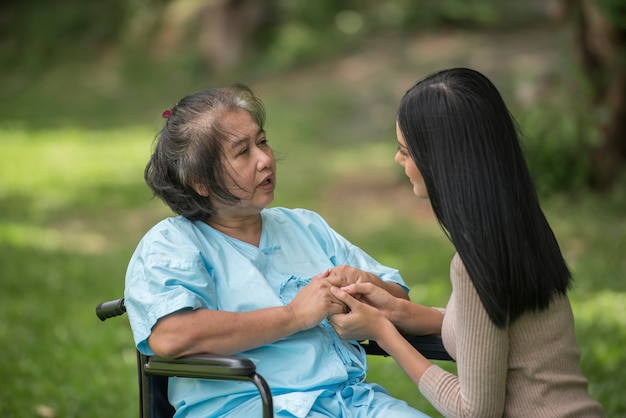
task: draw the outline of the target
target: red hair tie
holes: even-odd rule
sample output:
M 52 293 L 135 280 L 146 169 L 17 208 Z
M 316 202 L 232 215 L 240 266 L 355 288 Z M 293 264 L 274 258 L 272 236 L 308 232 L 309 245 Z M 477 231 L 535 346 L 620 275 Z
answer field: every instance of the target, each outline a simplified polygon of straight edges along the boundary
M 163 110 L 162 117 L 167 119 L 168 118 L 172 115 L 172 110 L 170 109 L 168 109 L 164 111 Z

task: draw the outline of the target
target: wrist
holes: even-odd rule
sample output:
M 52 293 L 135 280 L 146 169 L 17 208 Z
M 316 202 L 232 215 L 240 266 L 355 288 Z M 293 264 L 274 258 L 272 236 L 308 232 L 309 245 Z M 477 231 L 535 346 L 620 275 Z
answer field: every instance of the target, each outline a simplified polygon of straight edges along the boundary
M 405 315 L 405 310 L 402 305 L 405 300 L 395 297 L 393 300 L 392 306 L 385 313 L 386 318 L 394 325 L 397 327 L 403 328 L 402 324 L 406 321 L 402 320 Z
M 378 331 L 376 337 L 375 335 L 375 340 L 380 347 L 384 350 L 388 352 L 389 347 L 394 345 L 394 338 L 401 337 L 400 331 L 389 321 L 386 320 L 383 326 L 377 327 Z
M 292 305 L 293 304 L 288 304 L 284 306 L 286 318 L 286 329 L 290 331 L 289 334 L 305 330 L 307 329 L 307 324 L 303 322 Z

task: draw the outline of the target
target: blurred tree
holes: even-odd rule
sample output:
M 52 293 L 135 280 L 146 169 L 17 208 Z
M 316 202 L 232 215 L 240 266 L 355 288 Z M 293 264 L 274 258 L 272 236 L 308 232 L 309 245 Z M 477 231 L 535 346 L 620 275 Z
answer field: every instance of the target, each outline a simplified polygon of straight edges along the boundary
M 247 48 L 253 42 L 253 37 L 259 29 L 263 20 L 270 2 L 260 2 L 256 0 L 222 0 L 207 3 L 200 11 L 200 17 L 201 23 L 199 33 L 199 40 L 200 50 L 209 68 L 219 71 L 231 69 L 241 60 Z
M 0 68 L 21 71 L 28 70 L 39 71 L 69 59 L 93 60 L 117 46 L 119 32 L 126 22 L 128 7 L 125 0 L 111 0 L 104 2 L 96 0 L 60 0 L 53 2 L 45 0 L 6 0 L 0 2 Z
M 272 14 L 274 1 L 240 0 L 169 0 L 157 11 L 154 26 L 156 35 L 150 42 L 156 55 L 166 58 L 178 53 L 192 53 L 200 58 L 207 69 L 219 72 L 224 72 L 232 69 L 241 63 L 246 53 L 262 44 L 259 39 L 265 31 Z M 136 13 L 134 19 L 142 19 L 142 13 Z M 156 0 L 145 0 L 148 4 Z
M 615 183 L 626 166 L 626 2 L 622 0 L 560 0 L 558 14 L 562 18 L 569 18 L 574 25 L 575 39 L 575 48 L 578 55 L 583 73 L 589 85 L 591 106 L 595 121 L 601 129 L 601 139 L 587 144 L 589 153 L 593 166 L 593 186 L 600 190 L 605 189 Z

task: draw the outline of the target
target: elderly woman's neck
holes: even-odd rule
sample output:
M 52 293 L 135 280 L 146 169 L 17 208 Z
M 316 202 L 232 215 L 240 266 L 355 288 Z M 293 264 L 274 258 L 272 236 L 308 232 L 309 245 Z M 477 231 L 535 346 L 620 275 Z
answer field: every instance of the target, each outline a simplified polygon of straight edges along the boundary
M 260 214 L 254 214 L 256 215 L 242 216 L 233 216 L 225 217 L 218 215 L 213 215 L 205 221 L 208 225 L 228 236 L 258 247 L 260 242 L 262 227 L 262 219 Z

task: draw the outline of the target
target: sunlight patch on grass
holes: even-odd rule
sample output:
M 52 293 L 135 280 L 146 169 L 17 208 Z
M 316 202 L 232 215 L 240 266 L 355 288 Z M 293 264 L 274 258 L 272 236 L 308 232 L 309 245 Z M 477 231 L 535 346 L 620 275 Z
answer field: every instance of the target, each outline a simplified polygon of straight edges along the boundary
M 104 218 L 121 224 L 110 210 L 135 201 L 142 205 L 149 201 L 149 192 L 143 183 L 143 169 L 150 154 L 153 134 L 147 128 L 138 127 L 106 131 L 94 131 L 69 128 L 50 130 L 32 130 L 6 126 L 0 128 L 2 140 L 2 152 L 0 156 L 0 207 L 0 243 L 19 248 L 29 248 L 48 252 L 55 251 L 65 251 L 80 254 L 98 254 L 108 250 L 115 244 L 106 232 L 118 226 L 105 223 Z M 101 212 L 105 217 L 85 218 L 88 210 Z
M 27 248 L 36 249 L 44 251 L 61 251 L 74 252 L 80 254 L 97 254 L 101 253 L 108 248 L 109 243 L 105 236 L 92 231 L 71 231 L 61 230 L 39 226 L 33 224 L 0 222 L 0 245 L 6 244 L 16 248 Z
M 0 135 L 3 139 L 3 151 L 0 155 L 0 176 L 2 183 L 0 198 L 5 198 L 35 194 L 36 198 L 31 203 L 38 208 L 47 209 L 61 207 L 78 199 L 84 190 L 97 185 L 115 185 L 142 182 L 143 167 L 149 156 L 153 133 L 144 128 L 131 128 L 122 130 L 100 131 L 89 131 L 71 128 L 52 130 L 32 131 L 16 128 L 0 128 Z
M 599 323 L 608 324 L 617 328 L 622 328 L 626 331 L 626 293 L 606 290 L 602 291 L 597 291 L 594 295 L 586 295 L 584 302 L 575 296 L 572 296 L 572 305 L 576 315 L 577 321 L 586 322 L 595 326 Z M 612 313 L 612 315 L 606 315 L 607 311 Z
M 626 408 L 626 400 L 622 397 L 615 398 L 615 394 L 623 391 L 626 374 L 622 365 L 626 362 L 626 353 L 623 348 L 626 344 L 626 293 L 608 290 L 602 290 L 593 292 L 585 292 L 577 298 L 576 292 L 572 292 L 571 296 L 575 319 L 577 341 L 581 351 L 581 366 L 583 373 L 589 380 L 589 391 L 592 397 L 600 401 L 606 409 L 607 416 L 622 416 Z
M 626 358 L 624 354 L 623 347 L 626 342 L 626 294 L 613 291 L 600 291 L 582 301 L 572 298 L 572 304 L 576 321 L 576 325 L 580 342 L 584 344 L 587 354 L 591 356 L 607 370 L 615 370 Z M 615 343 L 621 341 L 620 345 Z

